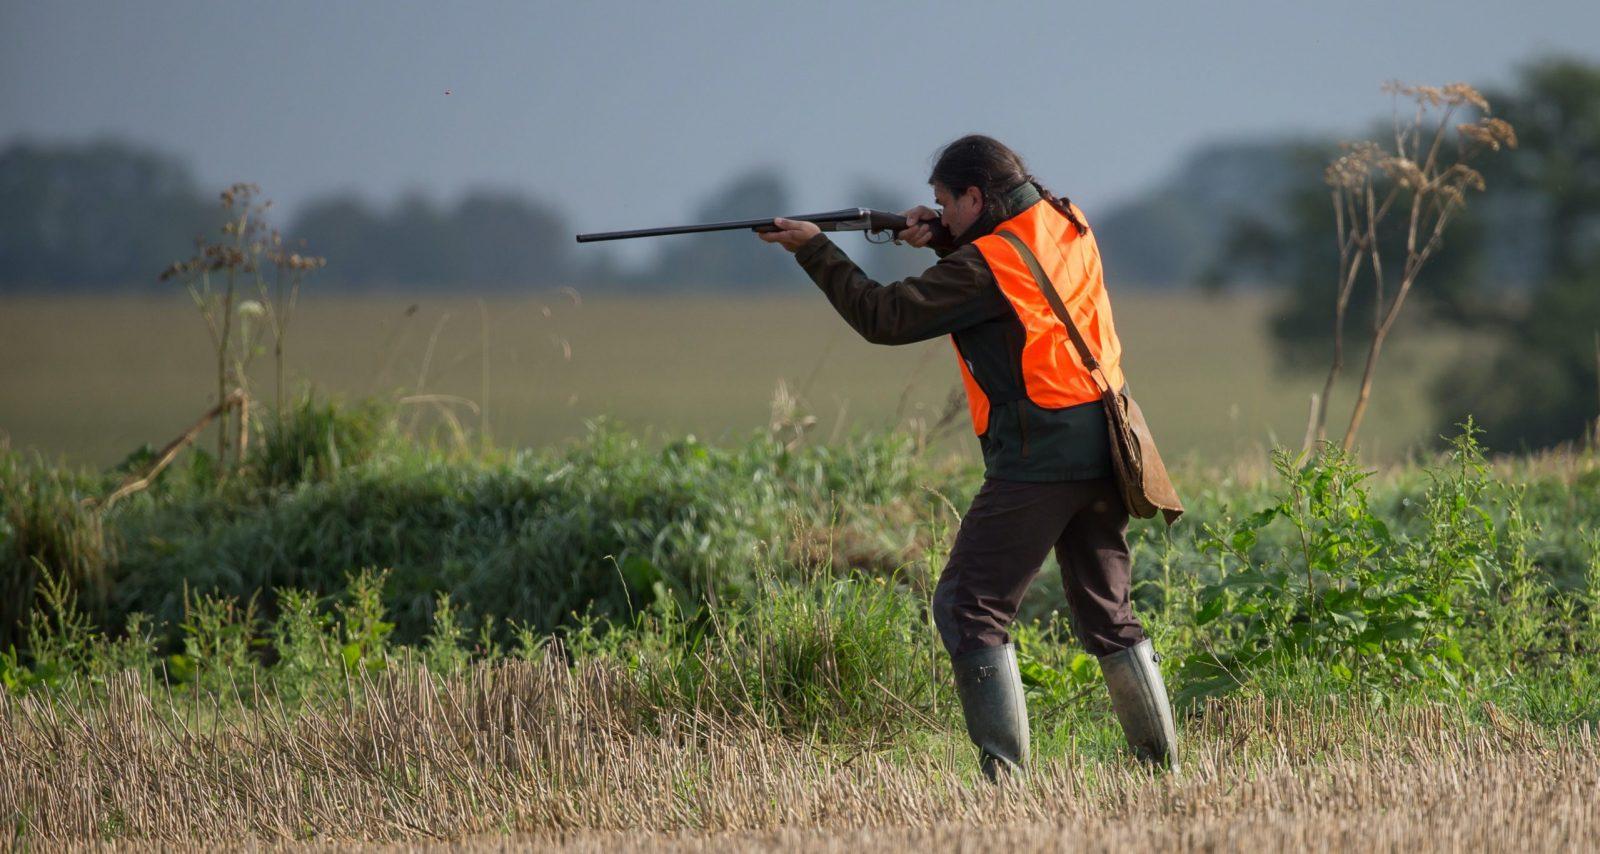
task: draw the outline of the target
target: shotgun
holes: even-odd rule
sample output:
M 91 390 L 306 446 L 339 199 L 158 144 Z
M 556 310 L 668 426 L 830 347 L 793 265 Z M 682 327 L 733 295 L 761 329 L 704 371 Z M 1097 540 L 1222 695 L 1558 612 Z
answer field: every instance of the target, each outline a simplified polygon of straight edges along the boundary
M 889 238 L 873 241 L 871 235 L 894 234 L 912 225 L 903 214 L 860 208 L 848 208 L 833 211 L 782 217 L 791 220 L 802 220 L 816 223 L 824 232 L 865 231 L 870 242 L 886 242 Z M 771 232 L 776 230 L 772 218 L 766 218 L 608 232 L 582 233 L 575 236 L 578 243 L 733 230 L 748 230 L 756 232 Z M 934 230 L 933 246 L 948 242 L 952 237 L 938 220 L 924 222 Z

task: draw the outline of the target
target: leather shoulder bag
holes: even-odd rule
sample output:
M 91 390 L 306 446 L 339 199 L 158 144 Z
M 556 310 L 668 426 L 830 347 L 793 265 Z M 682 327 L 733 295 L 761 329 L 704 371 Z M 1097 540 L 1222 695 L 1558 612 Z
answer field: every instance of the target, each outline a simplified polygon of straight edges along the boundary
M 1159 510 L 1169 527 L 1183 514 L 1183 508 L 1163 463 L 1142 412 L 1126 389 L 1112 389 L 1107 377 L 1067 310 L 1053 284 L 1032 251 L 1023 240 L 1010 231 L 999 231 L 999 235 L 1015 248 L 1029 270 L 1046 301 L 1065 328 L 1085 368 L 1089 371 L 1101 393 L 1109 434 L 1114 471 L 1128 512 L 1137 518 L 1152 518 Z

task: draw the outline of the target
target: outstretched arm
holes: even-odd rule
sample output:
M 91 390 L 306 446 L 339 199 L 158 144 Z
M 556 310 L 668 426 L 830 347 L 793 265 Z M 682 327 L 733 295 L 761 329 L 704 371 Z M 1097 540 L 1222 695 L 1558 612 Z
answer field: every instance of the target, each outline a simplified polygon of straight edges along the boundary
M 1013 309 L 999 289 L 988 266 L 978 249 L 970 244 L 947 255 L 922 274 L 885 285 L 873 281 L 846 254 L 825 235 L 818 232 L 795 249 L 796 259 L 827 297 L 841 316 L 868 342 L 884 344 L 907 344 L 947 334 L 1011 313 Z

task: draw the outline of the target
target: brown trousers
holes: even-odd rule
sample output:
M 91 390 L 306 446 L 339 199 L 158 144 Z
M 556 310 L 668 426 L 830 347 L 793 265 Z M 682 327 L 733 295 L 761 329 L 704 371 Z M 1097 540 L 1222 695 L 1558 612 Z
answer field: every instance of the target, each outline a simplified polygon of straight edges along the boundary
M 1135 645 L 1146 636 L 1130 605 L 1131 565 L 1125 534 L 1129 517 L 1112 477 L 1093 480 L 1041 483 L 986 479 L 963 519 L 948 562 L 938 582 L 933 601 L 934 619 L 943 643 L 953 658 L 974 650 L 1009 643 L 1008 625 L 1012 622 L 1026 590 L 1053 546 L 1059 563 L 1072 629 L 1087 653 L 1100 657 Z

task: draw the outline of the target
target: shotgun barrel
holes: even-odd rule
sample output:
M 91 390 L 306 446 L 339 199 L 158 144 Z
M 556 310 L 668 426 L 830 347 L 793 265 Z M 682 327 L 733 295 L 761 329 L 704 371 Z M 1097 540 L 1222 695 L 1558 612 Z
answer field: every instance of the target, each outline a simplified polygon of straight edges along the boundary
M 876 234 L 884 232 L 896 232 L 909 228 L 911 224 L 903 214 L 860 208 L 846 208 L 833 211 L 789 216 L 782 218 L 814 222 L 825 232 L 860 231 Z M 582 243 L 649 237 L 736 230 L 750 230 L 756 232 L 776 231 L 772 218 L 766 218 L 605 232 L 583 233 L 576 235 L 577 242 Z M 927 223 L 934 229 L 935 244 L 948 237 L 948 231 L 936 220 Z

